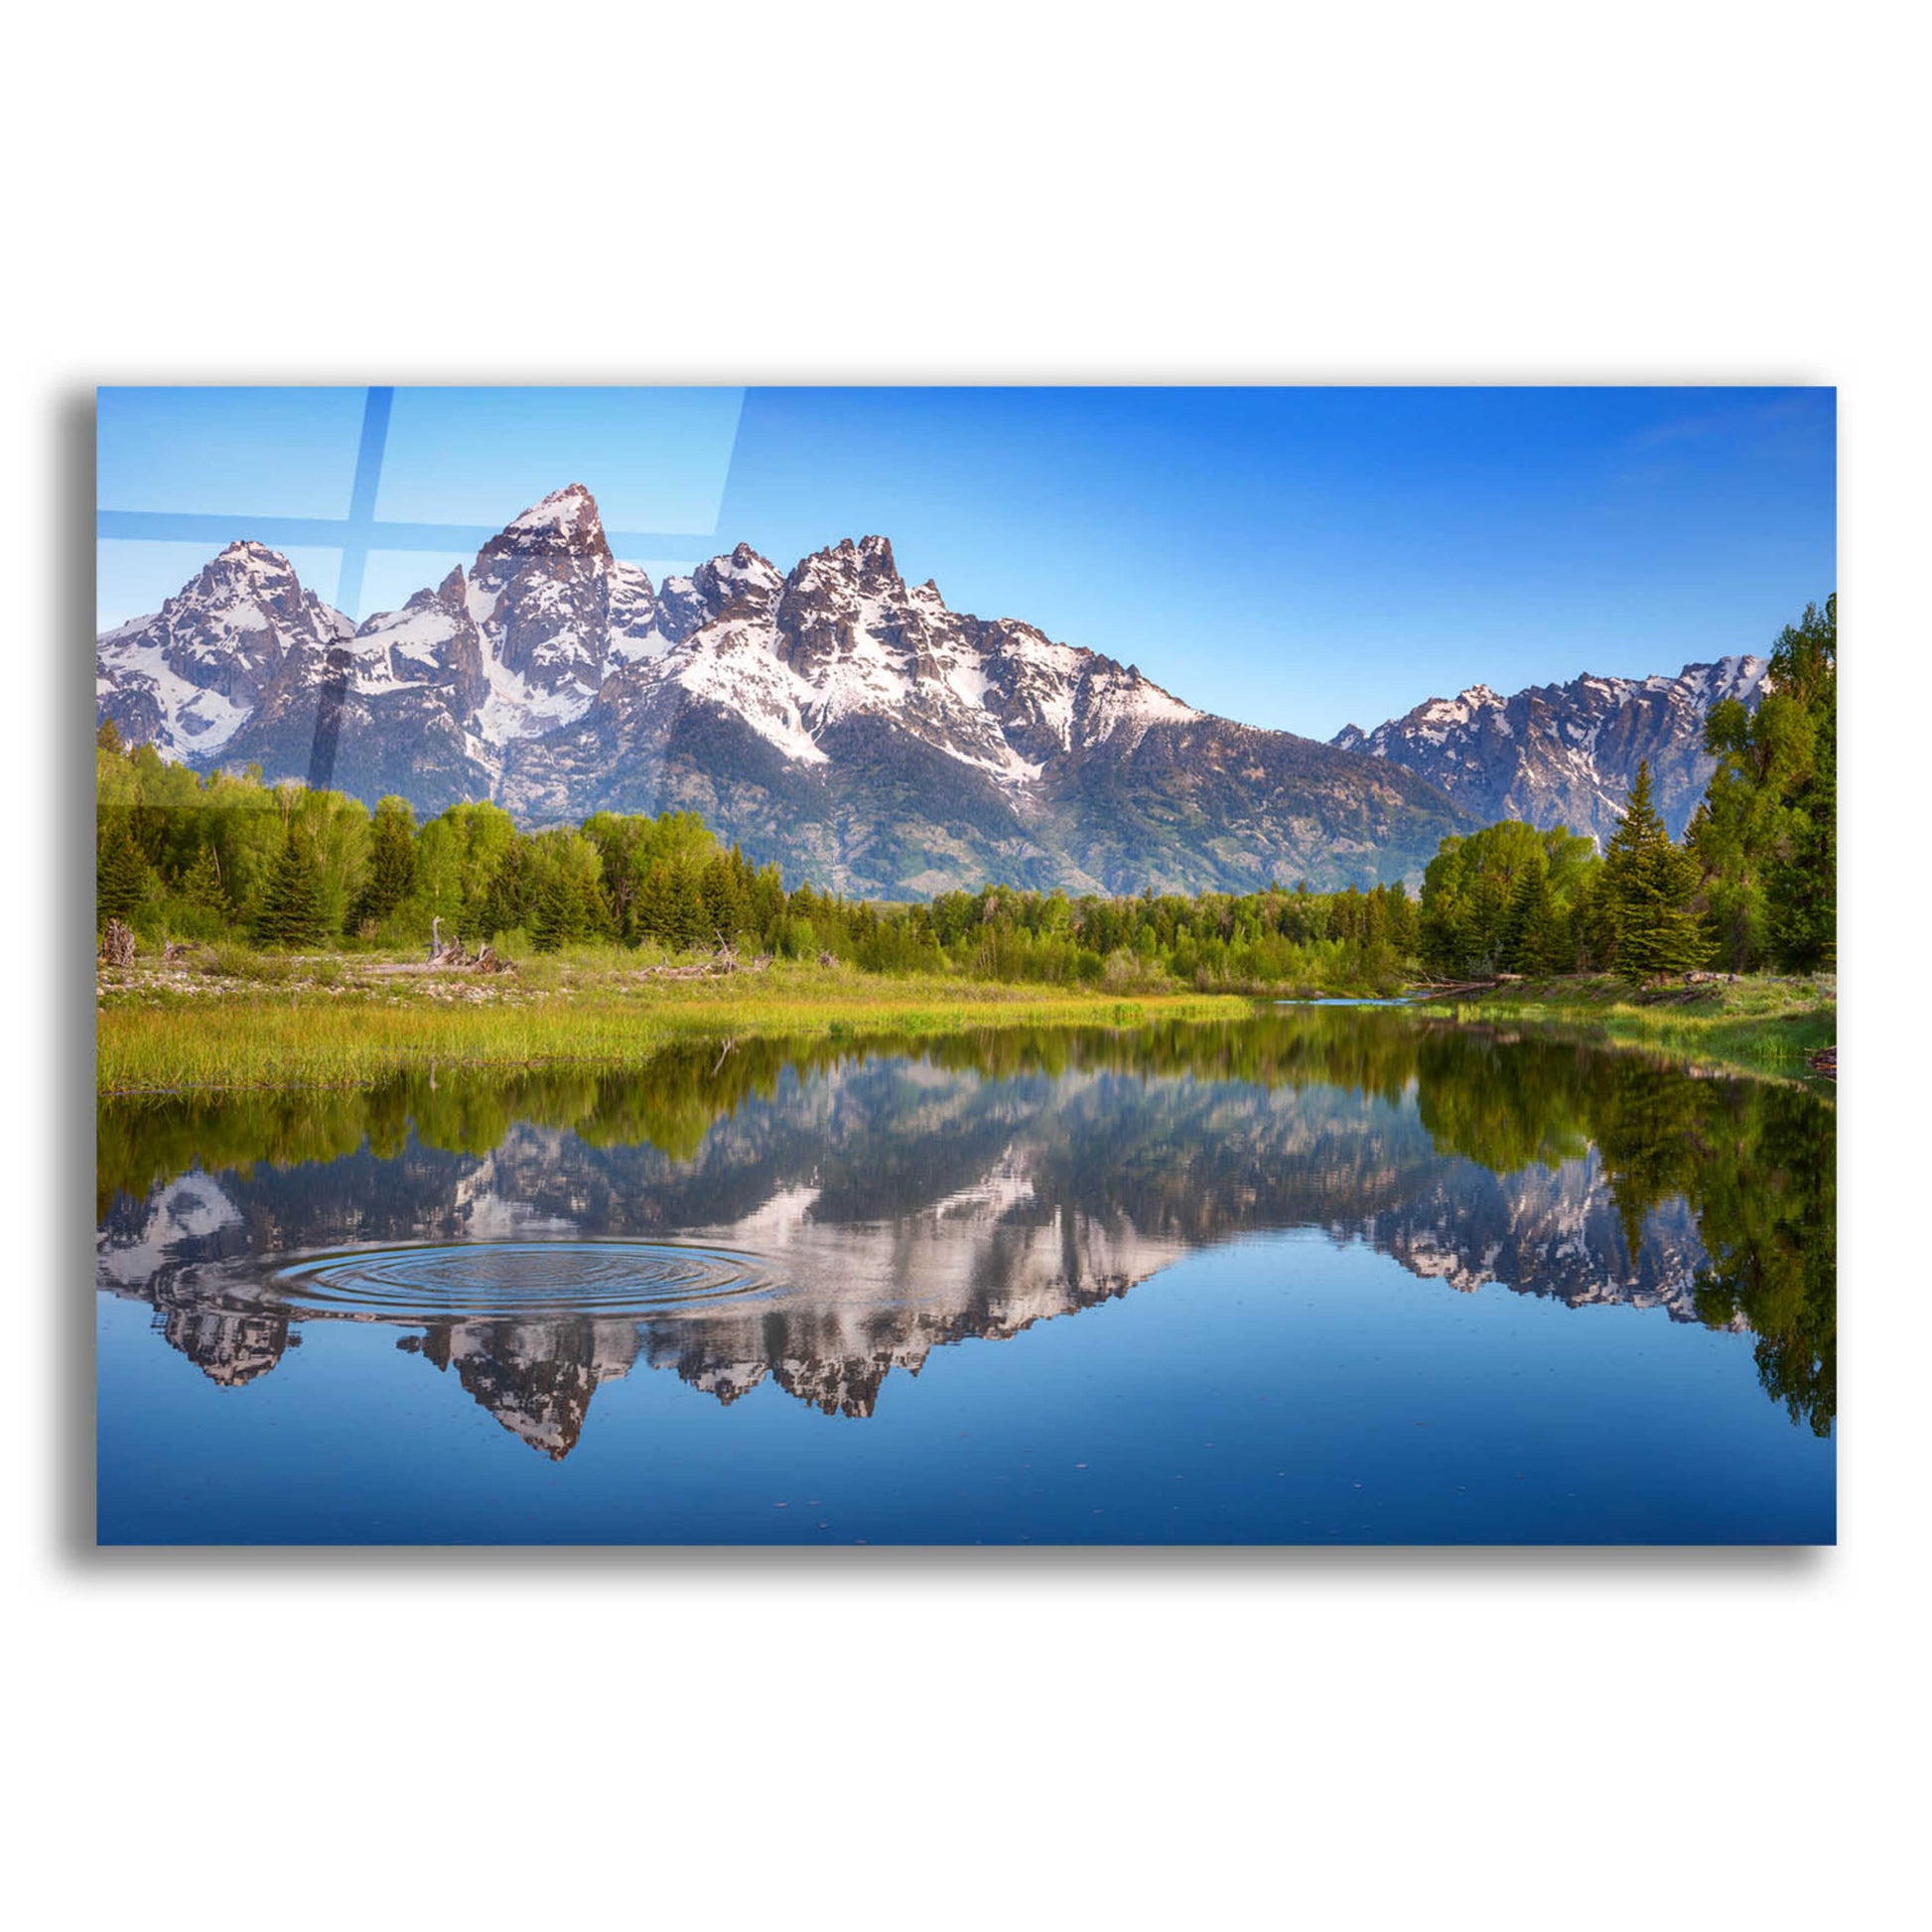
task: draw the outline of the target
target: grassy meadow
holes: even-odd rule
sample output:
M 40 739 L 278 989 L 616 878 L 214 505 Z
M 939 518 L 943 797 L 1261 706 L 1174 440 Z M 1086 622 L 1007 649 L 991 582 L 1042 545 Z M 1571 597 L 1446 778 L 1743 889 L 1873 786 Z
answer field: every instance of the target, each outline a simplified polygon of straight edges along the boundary
M 362 1085 L 425 1063 L 510 1067 L 571 1063 L 618 1065 L 642 1061 L 668 1044 L 699 1037 L 854 1035 L 881 1032 L 908 1037 L 1008 1027 L 1066 1025 L 1136 1026 L 1152 1020 L 1224 1019 L 1253 1011 L 1248 998 L 1183 992 L 1133 994 L 922 976 L 903 978 L 798 963 L 712 977 L 670 979 L 639 968 L 635 951 L 591 946 L 538 956 L 501 975 L 427 971 L 412 963 L 355 955 L 291 956 L 222 946 L 168 963 L 145 957 L 126 969 L 101 968 L 97 1006 L 97 1086 L 101 1094 L 208 1088 Z
M 430 970 L 417 961 L 361 953 L 286 954 L 220 944 L 169 962 L 151 953 L 97 975 L 97 1087 L 102 1094 L 227 1088 L 366 1085 L 413 1066 L 634 1065 L 673 1043 L 700 1038 L 924 1036 L 1001 1028 L 1069 1025 L 1132 1027 L 1159 1020 L 1228 1020 L 1256 1010 L 1252 996 L 1169 986 L 1126 991 L 874 972 L 797 962 L 716 976 L 668 977 L 622 946 L 584 946 L 525 959 L 503 974 Z M 1833 977 L 1745 979 L 1642 990 L 1605 976 L 1517 981 L 1425 1005 L 1430 1016 L 1491 1027 L 1502 1024 L 1768 1071 L 1802 1071 L 1806 1053 L 1836 1041 L 1836 989 Z
M 1835 974 L 1797 977 L 1749 976 L 1692 987 L 1679 985 L 1640 990 L 1610 976 L 1577 976 L 1506 983 L 1488 992 L 1431 1004 L 1430 1010 L 1470 1022 L 1513 1023 L 1551 1029 L 1604 1043 L 1633 1045 L 1760 1070 L 1803 1071 L 1807 1054 L 1837 1042 Z

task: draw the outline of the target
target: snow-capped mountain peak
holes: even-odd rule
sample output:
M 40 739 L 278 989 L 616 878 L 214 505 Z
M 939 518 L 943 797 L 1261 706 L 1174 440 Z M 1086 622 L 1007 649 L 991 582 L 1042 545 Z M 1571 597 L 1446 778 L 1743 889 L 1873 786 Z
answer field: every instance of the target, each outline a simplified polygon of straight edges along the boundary
M 775 566 L 746 543 L 741 541 L 728 555 L 717 556 L 698 566 L 690 581 L 711 616 L 718 616 L 737 606 L 762 607 L 775 599 L 785 581 Z
M 572 483 L 547 495 L 508 523 L 499 538 L 556 537 L 571 543 L 589 546 L 604 543 L 604 529 L 598 507 L 587 485 Z
M 168 757 L 203 759 L 221 752 L 276 689 L 312 661 L 318 664 L 354 629 L 349 621 L 303 589 L 288 558 L 260 543 L 239 540 L 223 550 L 159 611 L 111 629 L 97 640 L 97 710 L 114 719 L 126 738 L 151 741 Z
M 1532 687 L 1505 697 L 1484 684 L 1471 685 L 1452 699 L 1434 698 L 1367 733 L 1351 725 L 1330 742 L 1340 750 L 1367 752 L 1426 777 L 1489 822 L 1509 815 L 1546 828 L 1560 824 L 1602 841 L 1612 835 L 1640 760 L 1648 759 L 1660 812 L 1674 836 L 1681 835 L 1714 767 L 1703 749 L 1704 722 L 1713 705 L 1730 697 L 1754 706 L 1764 691 L 1767 664 L 1755 655 L 1730 655 L 1710 663 L 1689 663 L 1677 674 L 1635 678 L 1585 674 L 1567 684 Z

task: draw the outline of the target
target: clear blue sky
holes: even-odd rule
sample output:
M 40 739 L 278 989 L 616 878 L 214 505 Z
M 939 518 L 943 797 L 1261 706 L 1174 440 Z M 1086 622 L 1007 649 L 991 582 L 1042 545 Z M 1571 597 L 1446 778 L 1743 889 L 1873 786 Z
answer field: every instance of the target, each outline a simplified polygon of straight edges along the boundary
M 1367 725 L 1481 679 L 1503 691 L 1590 671 L 1640 674 L 1767 645 L 1779 626 L 1836 587 L 1835 393 L 1828 389 L 401 389 L 363 470 L 370 544 L 354 614 L 390 607 L 474 552 L 475 539 L 565 482 L 589 483 L 620 549 L 662 574 L 745 538 L 782 567 L 841 536 L 886 532 L 908 579 L 935 578 L 953 608 L 1032 621 L 1052 635 L 1132 662 L 1193 704 L 1253 723 L 1326 737 L 1350 720 Z M 350 514 L 367 397 L 358 389 L 102 390 L 99 409 L 100 612 L 103 624 L 158 607 L 227 535 L 269 534 L 325 599 L 345 589 L 338 522 Z

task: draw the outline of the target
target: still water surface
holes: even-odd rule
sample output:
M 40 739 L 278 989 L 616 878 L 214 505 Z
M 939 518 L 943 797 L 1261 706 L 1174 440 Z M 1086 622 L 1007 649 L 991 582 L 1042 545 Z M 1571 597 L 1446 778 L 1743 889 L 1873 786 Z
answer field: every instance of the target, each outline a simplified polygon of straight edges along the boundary
M 508 1079 L 424 1071 L 371 1092 L 102 1102 L 99 1112 L 98 1534 L 103 1542 L 1019 1543 L 1820 1542 L 1834 1537 L 1834 1106 L 1818 1092 L 1371 1009 L 1283 1009 L 1237 1025 L 981 1035 L 936 1041 L 707 1042 L 627 1073 L 575 1068 Z

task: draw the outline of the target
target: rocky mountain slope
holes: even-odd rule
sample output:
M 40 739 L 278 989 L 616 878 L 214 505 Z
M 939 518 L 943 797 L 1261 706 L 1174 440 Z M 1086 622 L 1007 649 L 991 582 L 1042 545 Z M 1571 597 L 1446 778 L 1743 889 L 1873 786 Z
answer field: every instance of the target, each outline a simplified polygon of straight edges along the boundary
M 97 709 L 129 736 L 203 767 L 258 762 L 268 778 L 321 776 L 368 800 L 398 792 L 429 814 L 461 799 L 490 797 L 531 823 L 571 822 L 594 810 L 694 809 L 756 859 L 849 892 L 906 897 L 990 880 L 1076 891 L 1246 889 L 1276 878 L 1325 887 L 1417 876 L 1444 834 L 1472 824 L 1462 807 L 1400 762 L 1201 714 L 1127 665 L 1050 639 L 1031 624 L 952 612 L 932 582 L 907 586 L 884 537 L 843 542 L 782 571 L 746 545 L 661 584 L 612 555 L 590 491 L 573 484 L 526 511 L 439 585 L 356 626 L 303 590 L 287 560 L 255 543 L 233 544 L 156 614 L 101 635 L 97 650 Z
M 1584 675 L 1567 684 L 1530 687 L 1506 698 L 1480 683 L 1448 700 L 1437 697 L 1367 733 L 1348 725 L 1332 742 L 1334 748 L 1378 757 L 1429 779 L 1485 824 L 1509 816 L 1546 828 L 1561 824 L 1607 842 L 1621 813 L 1640 760 L 1649 759 L 1657 806 L 1673 836 L 1681 836 L 1715 768 L 1702 747 L 1705 717 L 1717 702 L 1733 696 L 1754 707 L 1765 683 L 1766 660 L 1746 655 L 1687 666 L 1675 677 L 1617 678 Z

